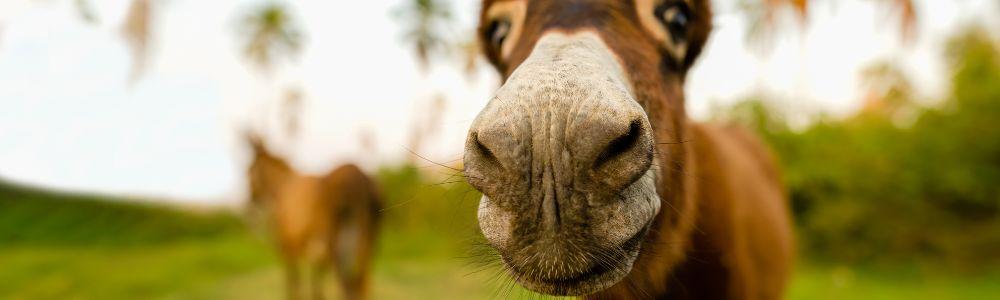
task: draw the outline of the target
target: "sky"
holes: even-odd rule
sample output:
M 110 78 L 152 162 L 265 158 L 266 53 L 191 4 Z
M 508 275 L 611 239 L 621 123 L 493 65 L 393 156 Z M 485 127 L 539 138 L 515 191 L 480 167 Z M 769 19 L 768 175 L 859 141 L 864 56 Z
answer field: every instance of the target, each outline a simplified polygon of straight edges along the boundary
M 242 137 L 248 131 L 266 137 L 271 148 L 305 172 L 321 173 L 340 163 L 355 162 L 370 170 L 404 160 L 408 155 L 407 138 L 415 121 L 438 94 L 447 99 L 440 131 L 416 152 L 432 161 L 445 162 L 460 159 L 467 127 L 498 86 L 498 76 L 484 64 L 471 78 L 464 75 L 460 61 L 440 59 L 425 73 L 421 71 L 391 12 L 402 1 L 351 1 L 349 7 L 338 1 L 291 1 L 293 13 L 307 36 L 300 58 L 281 63 L 269 74 L 253 67 L 242 56 L 237 27 L 240 16 L 265 1 L 212 0 L 172 0 L 155 2 L 153 48 L 143 77 L 132 83 L 128 79 L 133 60 L 118 31 L 129 2 L 125 0 L 92 1 L 98 23 L 84 23 L 69 0 L 0 0 L 0 178 L 61 189 L 151 197 L 165 201 L 206 204 L 239 203 L 245 187 L 242 175 L 249 157 Z M 994 0 L 917 0 L 919 21 L 916 41 L 901 43 L 891 11 L 871 0 L 818 1 L 805 28 L 787 27 L 775 39 L 768 52 L 749 47 L 745 41 L 747 25 L 732 1 L 716 1 L 715 29 L 703 55 L 689 75 L 686 92 L 689 115 L 704 120 L 713 109 L 762 92 L 773 96 L 788 110 L 846 115 L 859 107 L 862 90 L 857 76 L 866 65 L 885 60 L 902 66 L 914 82 L 918 93 L 928 99 L 941 98 L 947 91 L 947 69 L 942 60 L 943 44 L 949 36 L 970 23 L 979 22 L 995 30 L 1000 28 L 1000 4 Z M 287 89 L 303 91 L 301 130 L 293 136 L 285 135 L 279 105 Z M 456 19 L 451 34 L 458 37 L 472 30 L 479 1 L 452 1 Z M 367 149 L 359 143 L 364 132 L 373 135 L 375 149 Z

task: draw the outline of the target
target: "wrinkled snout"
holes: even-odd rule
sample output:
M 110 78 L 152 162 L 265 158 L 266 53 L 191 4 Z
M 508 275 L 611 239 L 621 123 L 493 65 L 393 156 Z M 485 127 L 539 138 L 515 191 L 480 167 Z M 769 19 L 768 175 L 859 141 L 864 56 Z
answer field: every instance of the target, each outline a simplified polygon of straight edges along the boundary
M 660 208 L 652 171 L 654 143 L 649 122 L 641 105 L 635 101 L 620 66 L 597 36 L 592 34 L 551 34 L 541 38 L 530 56 L 516 69 L 473 123 L 468 135 L 464 160 L 466 175 L 470 183 L 484 194 L 479 211 L 480 226 L 489 243 L 498 249 L 508 269 L 519 274 L 521 284 L 534 290 L 551 294 L 575 294 L 612 283 L 626 274 L 634 259 L 645 230 Z
M 500 194 L 516 185 L 517 180 L 540 189 L 538 195 L 558 198 L 559 187 L 575 187 L 596 191 L 602 189 L 612 192 L 619 191 L 636 180 L 648 170 L 652 161 L 653 145 L 650 127 L 641 107 L 609 82 L 602 81 L 588 82 L 573 78 L 548 78 L 544 80 L 523 83 L 511 80 L 511 88 L 503 89 L 480 115 L 471 129 L 466 143 L 465 162 L 467 174 L 485 180 L 505 183 L 494 186 L 483 186 L 487 194 Z M 556 215 L 545 215 L 545 221 L 558 221 L 557 211 L 548 211 Z

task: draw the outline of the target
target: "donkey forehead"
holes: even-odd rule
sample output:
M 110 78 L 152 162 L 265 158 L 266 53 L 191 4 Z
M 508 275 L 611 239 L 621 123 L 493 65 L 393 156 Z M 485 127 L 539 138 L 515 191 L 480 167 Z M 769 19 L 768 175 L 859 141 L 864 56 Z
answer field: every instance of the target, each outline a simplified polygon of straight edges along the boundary
M 690 7 L 694 16 L 693 25 L 695 29 L 689 45 L 696 57 L 711 30 L 711 0 L 483 0 L 480 16 L 480 31 L 492 22 L 491 9 L 502 5 L 520 3 L 523 10 L 524 16 L 518 38 L 509 42 L 514 43 L 509 57 L 501 63 L 488 56 L 501 73 L 505 77 L 527 57 L 539 39 L 546 34 L 554 31 L 570 33 L 582 30 L 593 30 L 608 44 L 609 48 L 623 59 L 632 58 L 648 62 L 659 53 L 659 44 L 649 31 L 648 26 L 639 14 L 658 4 L 685 3 Z
M 480 17 L 484 17 L 491 7 L 499 3 L 526 2 L 526 23 L 534 23 L 535 26 L 543 29 L 556 28 L 570 29 L 584 27 L 594 27 L 605 28 L 626 23 L 639 24 L 639 20 L 636 14 L 636 6 L 646 3 L 669 3 L 684 2 L 696 10 L 707 10 L 711 0 L 482 0 L 482 13 Z
M 521 25 L 523 37 L 518 41 L 511 41 L 519 43 L 518 48 L 533 48 L 533 43 L 537 41 L 545 32 L 554 31 L 570 32 L 582 29 L 590 29 L 602 31 L 620 30 L 624 27 L 636 30 L 640 24 L 635 13 L 635 0 L 507 0 L 503 1 L 485 0 L 483 6 L 484 18 L 494 4 L 517 2 L 523 2 L 522 8 L 525 16 Z M 480 20 L 485 23 L 490 20 Z

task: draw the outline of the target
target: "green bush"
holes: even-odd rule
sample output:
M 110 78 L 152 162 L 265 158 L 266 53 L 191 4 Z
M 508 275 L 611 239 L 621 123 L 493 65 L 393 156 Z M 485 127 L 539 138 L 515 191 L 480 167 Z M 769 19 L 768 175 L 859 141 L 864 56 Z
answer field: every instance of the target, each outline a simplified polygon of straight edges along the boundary
M 452 235 L 468 237 L 468 233 L 477 230 L 476 215 L 480 194 L 465 182 L 465 178 L 458 169 L 434 165 L 423 168 L 419 168 L 409 163 L 396 166 L 387 166 L 380 169 L 376 176 L 381 189 L 383 191 L 384 205 L 382 212 L 383 225 L 389 230 L 412 231 L 422 231 L 431 230 Z
M 879 261 L 933 261 L 975 269 L 1000 264 L 1000 60 L 995 42 L 978 29 L 954 38 L 949 45 L 948 57 L 952 72 L 952 89 L 950 95 L 930 108 L 916 105 L 909 93 L 899 91 L 909 87 L 901 83 L 883 95 L 883 99 L 895 97 L 891 106 L 867 106 L 856 115 L 842 120 L 821 119 L 803 130 L 793 130 L 761 99 L 752 100 L 732 108 L 724 117 L 744 123 L 756 129 L 771 145 L 782 163 L 803 250 L 805 255 L 852 263 Z M 909 122 L 899 116 L 904 112 L 914 116 Z

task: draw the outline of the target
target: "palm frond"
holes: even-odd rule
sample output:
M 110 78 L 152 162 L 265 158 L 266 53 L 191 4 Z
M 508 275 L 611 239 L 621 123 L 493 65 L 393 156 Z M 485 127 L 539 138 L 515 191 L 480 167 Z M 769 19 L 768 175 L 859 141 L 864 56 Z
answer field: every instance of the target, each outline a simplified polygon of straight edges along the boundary
M 445 32 L 452 19 L 452 14 L 448 2 L 440 0 L 412 0 L 395 10 L 393 16 L 401 21 L 405 29 L 404 38 L 413 45 L 420 66 L 425 72 L 429 65 L 432 56 L 439 51 L 447 51 L 450 47 Z
M 765 49 L 769 48 L 771 42 L 778 29 L 778 16 L 784 11 L 790 9 L 798 19 L 799 26 L 805 26 L 809 20 L 809 13 L 812 8 L 820 0 L 740 0 L 738 7 L 746 18 L 749 28 L 746 37 L 747 44 L 751 44 Z M 915 36 L 918 17 L 913 0 L 878 0 L 887 5 L 899 16 L 900 34 L 904 41 L 912 40 Z
M 89 0 L 75 0 L 74 5 L 76 10 L 81 19 L 90 24 L 94 24 L 98 23 L 98 18 Z
M 241 22 L 244 38 L 243 53 L 249 60 L 262 69 L 267 70 L 278 60 L 284 57 L 292 59 L 297 57 L 302 47 L 303 35 L 285 6 L 275 3 L 263 6 L 243 18 Z
M 890 0 L 892 9 L 898 14 L 900 30 L 900 35 L 905 42 L 909 42 L 916 38 L 917 28 L 917 18 L 918 20 L 916 9 L 912 0 Z

